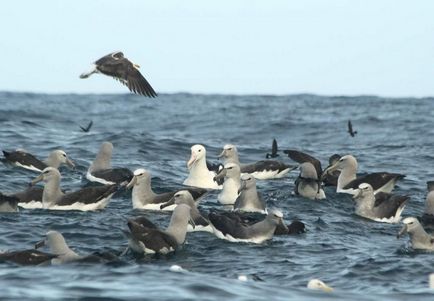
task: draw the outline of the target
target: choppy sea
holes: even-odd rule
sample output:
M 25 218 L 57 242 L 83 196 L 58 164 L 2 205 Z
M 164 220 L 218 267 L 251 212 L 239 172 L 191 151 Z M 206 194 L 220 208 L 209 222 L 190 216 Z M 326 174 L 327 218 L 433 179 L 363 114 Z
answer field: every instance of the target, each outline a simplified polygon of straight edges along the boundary
M 325 167 L 330 154 L 352 154 L 358 158 L 360 172 L 386 171 L 406 174 L 406 178 L 396 186 L 395 192 L 412 196 L 402 215 L 415 216 L 422 214 L 426 193 L 426 181 L 434 179 L 434 98 L 419 99 L 407 98 L 392 99 L 370 96 L 351 97 L 304 95 L 275 96 L 255 95 L 244 96 L 224 95 L 165 94 L 153 100 L 133 95 L 88 95 L 66 94 L 58 95 L 0 92 L 0 150 L 24 149 L 43 159 L 52 149 L 63 148 L 77 164 L 76 171 L 61 168 L 63 189 L 74 190 L 87 184 L 84 174 L 103 140 L 114 144 L 113 165 L 133 169 L 144 167 L 152 173 L 154 190 L 161 191 L 176 189 L 187 176 L 186 162 L 189 158 L 191 145 L 199 143 L 206 146 L 208 160 L 217 162 L 217 156 L 224 144 L 231 143 L 237 145 L 242 163 L 262 160 L 270 150 L 272 139 L 276 137 L 280 149 L 292 148 L 306 152 L 320 159 Z M 295 170 L 288 177 L 278 180 L 258 181 L 258 189 L 265 196 L 268 206 L 280 208 L 286 221 L 298 219 L 306 223 L 307 233 L 295 236 L 277 237 L 262 245 L 226 242 L 208 233 L 189 233 L 184 247 L 173 255 L 138 258 L 129 254 L 122 256 L 117 264 L 68 264 L 59 266 L 23 267 L 6 263 L 0 265 L 0 300 L 61 300 L 303 300 L 433 300 L 434 292 L 428 288 L 428 275 L 434 271 L 434 254 L 412 251 L 407 244 L 407 238 L 396 239 L 400 225 L 378 223 L 355 216 L 351 198 L 326 188 L 327 200 L 311 201 L 293 195 L 294 181 L 297 175 Z M 121 192 L 116 195 L 104 210 L 94 212 L 31 210 L 21 209 L 19 213 L 0 214 L 0 250 L 19 250 L 31 248 L 50 229 L 61 231 L 71 248 L 83 255 L 98 251 L 122 252 L 128 244 L 121 231 L 126 228 L 126 217 L 144 215 L 163 227 L 168 224 L 170 213 L 132 210 L 131 192 Z M 13 193 L 24 189 L 37 174 L 0 164 L 0 192 Z M 310 291 L 305 287 L 310 278 L 319 278 L 335 288 L 333 293 Z M 204 211 L 217 207 L 217 192 L 212 192 L 202 201 L 200 209 Z M 359 133 L 353 138 L 346 133 L 348 118 Z M 91 119 L 94 125 L 88 133 L 81 132 L 79 125 L 86 125 Z M 185 272 L 171 272 L 171 265 L 180 265 Z M 241 281 L 237 279 L 240 274 L 260 280 Z M 290 163 L 290 159 L 281 152 L 278 159 Z

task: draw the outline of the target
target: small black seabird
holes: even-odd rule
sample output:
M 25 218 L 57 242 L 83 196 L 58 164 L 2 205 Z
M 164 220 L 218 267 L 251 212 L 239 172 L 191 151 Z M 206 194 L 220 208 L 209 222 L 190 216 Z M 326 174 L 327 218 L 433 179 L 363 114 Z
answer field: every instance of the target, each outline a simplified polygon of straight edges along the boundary
M 352 125 L 351 120 L 348 120 L 348 133 L 349 133 L 351 137 L 355 137 L 355 136 L 357 133 L 357 131 L 353 131 L 353 129 Z
M 278 151 L 278 147 L 276 139 L 273 139 L 272 143 L 272 147 L 271 154 L 269 153 L 266 154 L 266 159 L 273 158 L 275 158 L 279 156 Z
M 81 74 L 79 78 L 86 78 L 95 73 L 101 73 L 112 77 L 118 80 L 125 85 L 126 85 L 131 92 L 152 98 L 157 96 L 157 94 L 148 82 L 138 70 L 140 66 L 131 62 L 131 61 L 126 58 L 122 52 L 118 51 L 109 54 L 101 58 L 94 63 L 94 69 L 89 72 Z

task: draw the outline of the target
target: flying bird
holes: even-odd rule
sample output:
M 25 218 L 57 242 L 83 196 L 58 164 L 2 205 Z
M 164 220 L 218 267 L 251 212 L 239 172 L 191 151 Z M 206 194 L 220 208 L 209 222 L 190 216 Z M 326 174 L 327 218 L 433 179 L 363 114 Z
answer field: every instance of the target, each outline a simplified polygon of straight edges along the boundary
M 93 121 L 90 121 L 88 125 L 85 127 L 81 127 L 83 126 L 79 125 L 80 129 L 84 132 L 89 132 L 93 124 Z
M 267 159 L 272 158 L 278 157 L 280 155 L 276 152 L 278 152 L 278 148 L 276 139 L 273 139 L 272 145 L 272 149 L 271 154 L 269 153 L 266 154 L 266 157 Z
M 351 120 L 348 120 L 348 133 L 352 136 L 350 137 L 355 137 L 355 136 L 357 133 L 357 131 L 353 131 L 353 129 L 352 125 Z
M 152 98 L 157 96 L 157 94 L 148 82 L 139 71 L 140 66 L 131 62 L 131 61 L 126 58 L 122 52 L 113 52 L 101 58 L 94 63 L 94 68 L 89 72 L 81 74 L 79 78 L 87 78 L 95 73 L 101 73 L 112 77 L 118 80 L 125 85 L 126 85 L 131 92 Z

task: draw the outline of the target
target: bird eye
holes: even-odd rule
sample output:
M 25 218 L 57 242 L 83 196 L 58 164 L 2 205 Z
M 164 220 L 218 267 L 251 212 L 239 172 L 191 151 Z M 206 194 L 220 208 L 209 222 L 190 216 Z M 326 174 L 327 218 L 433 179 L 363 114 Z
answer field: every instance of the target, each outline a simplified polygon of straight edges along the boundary
M 62 154 L 63 157 L 66 157 L 66 154 Z
M 233 167 L 229 167 L 226 169 L 233 169 Z
M 228 150 L 232 150 L 232 148 L 228 148 Z
M 345 159 L 342 158 L 338 161 L 341 162 Z
M 49 173 L 49 170 L 46 171 L 42 173 L 47 174 Z
M 201 149 L 199 149 L 198 152 L 201 152 Z
M 409 225 L 412 225 L 413 223 L 414 222 L 410 222 Z

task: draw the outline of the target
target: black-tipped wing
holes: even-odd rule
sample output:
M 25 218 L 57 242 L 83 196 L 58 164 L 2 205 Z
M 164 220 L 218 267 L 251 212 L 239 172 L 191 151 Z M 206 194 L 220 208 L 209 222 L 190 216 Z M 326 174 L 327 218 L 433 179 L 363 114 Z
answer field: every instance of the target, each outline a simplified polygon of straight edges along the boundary
M 26 203 L 32 202 L 33 201 L 38 202 L 42 202 L 43 188 L 41 187 L 36 186 L 32 186 L 23 191 L 13 194 L 13 196 L 17 197 L 19 200 L 19 202 Z
M 64 206 L 71 205 L 75 203 L 90 204 L 96 203 L 116 192 L 118 189 L 118 185 L 103 185 L 105 186 L 86 187 L 74 192 L 68 193 L 63 196 L 56 204 L 60 206 Z
M 206 162 L 208 170 L 213 171 L 216 173 L 217 173 L 224 168 L 223 164 L 219 163 L 213 163 L 207 160 Z
M 301 164 L 307 162 L 311 163 L 315 168 L 318 176 L 320 177 L 322 175 L 322 171 L 321 162 L 317 159 L 307 154 L 300 151 L 294 150 L 284 150 L 284 153 L 288 155 L 288 157 L 292 159 L 292 160 Z
M 147 218 L 143 216 L 142 216 L 132 219 L 132 221 L 142 226 L 142 227 L 149 228 L 158 229 L 156 225 L 153 223 Z
M 119 184 L 125 181 L 131 181 L 133 177 L 133 172 L 126 168 L 113 168 L 111 169 L 106 169 L 92 172 L 91 174 L 95 177 L 106 180 L 107 181 Z
M 21 265 L 39 265 L 58 256 L 52 254 L 46 253 L 36 250 L 25 250 L 23 251 L 17 251 L 2 253 L 0 255 L 0 262 L 4 262 L 6 261 L 15 263 Z
M 6 160 L 12 163 L 16 164 L 18 163 L 24 166 L 32 166 L 40 170 L 41 172 L 45 167 L 46 169 L 47 165 L 32 155 L 28 153 L 21 151 L 15 151 L 9 152 L 3 151 Z
M 291 168 L 289 169 L 293 169 L 296 167 L 285 164 L 282 162 L 274 160 L 262 160 L 252 164 L 242 165 L 241 168 L 241 172 L 244 173 L 248 173 L 250 174 L 256 172 L 269 171 L 273 170 L 280 172 L 286 169 Z
M 378 173 L 373 173 L 362 176 L 359 177 L 347 184 L 343 189 L 357 189 L 361 183 L 367 183 L 369 184 L 373 187 L 374 191 L 382 187 L 386 184 L 391 181 L 395 181 L 399 179 L 401 179 L 405 177 L 405 175 L 393 173 L 381 172 L 376 172 Z
M 139 242 L 142 242 L 147 249 L 150 249 L 158 253 L 165 253 L 177 249 L 178 245 L 175 239 L 170 235 L 160 230 L 154 228 L 150 228 L 144 227 L 136 223 L 132 222 L 128 222 L 128 226 L 130 230 L 131 234 L 131 238 Z
M 278 148 L 277 142 L 276 139 L 273 139 L 272 146 L 272 151 L 271 155 L 272 157 L 276 157 L 277 156 Z
M 111 76 L 120 81 L 128 87 L 130 91 L 134 92 L 134 93 L 149 97 L 156 97 L 157 94 L 148 82 L 142 75 L 134 65 L 127 59 L 123 57 L 118 59 L 106 56 L 102 58 L 96 62 L 97 68 L 100 72 L 106 75 Z
M 404 196 L 396 195 L 380 192 L 375 195 L 375 203 L 374 208 L 379 218 L 389 218 L 395 216 L 398 209 L 404 205 L 409 199 L 409 196 Z
M 213 226 L 218 230 L 224 235 L 228 234 L 235 238 L 245 238 L 245 226 L 241 222 L 239 217 L 231 217 L 225 214 L 220 214 L 213 212 L 211 212 L 208 217 Z
M 188 187 L 187 189 L 190 193 L 195 201 L 196 201 L 203 196 L 209 191 L 207 190 L 202 188 Z
M 174 192 L 167 192 L 159 194 L 153 199 L 152 203 L 157 204 L 162 204 L 167 202 L 174 196 L 177 191 L 172 191 Z

